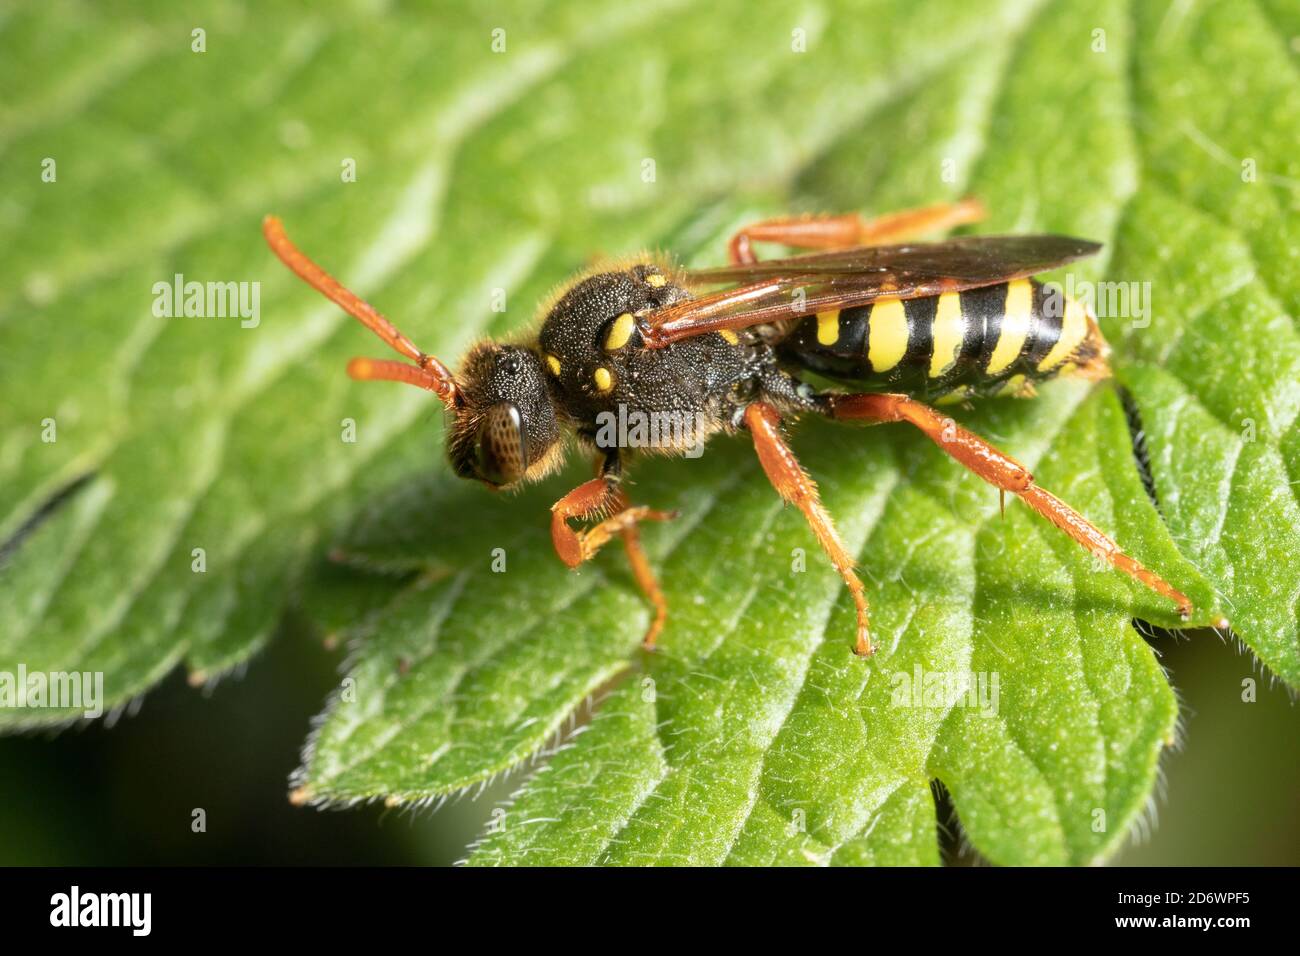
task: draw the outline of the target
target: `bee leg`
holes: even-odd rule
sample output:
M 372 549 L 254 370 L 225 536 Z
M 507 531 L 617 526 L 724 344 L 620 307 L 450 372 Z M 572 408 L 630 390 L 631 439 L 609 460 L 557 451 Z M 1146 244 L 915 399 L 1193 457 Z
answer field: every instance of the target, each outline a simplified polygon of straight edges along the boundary
M 764 220 L 744 227 L 730 239 L 729 257 L 731 264 L 750 264 L 758 260 L 750 245 L 754 242 L 771 242 L 802 249 L 825 250 L 897 242 L 913 236 L 945 230 L 982 219 L 986 213 L 982 204 L 971 198 L 954 203 L 937 205 L 865 219 L 857 213 L 823 216 L 786 217 Z
M 634 522 L 622 530 L 622 537 L 627 556 L 638 585 L 654 609 L 654 617 L 643 638 L 643 647 L 647 650 L 653 650 L 657 639 L 666 622 L 668 606 L 643 549 L 637 527 Z
M 841 541 L 830 516 L 820 501 L 816 487 L 780 434 L 780 415 L 774 406 L 763 402 L 755 402 L 746 407 L 745 422 L 752 436 L 760 462 L 768 478 L 780 496 L 800 509 L 820 544 L 851 593 L 857 611 L 857 634 L 854 652 L 861 656 L 870 656 L 875 652 L 870 637 L 868 605 L 863 585 L 853 570 L 854 563 Z
M 642 643 L 651 650 L 666 621 L 667 605 L 642 548 L 636 524 L 641 521 L 674 519 L 678 514 L 631 505 L 613 477 L 602 476 L 583 483 L 552 506 L 552 539 L 557 554 L 568 567 L 573 568 L 590 559 L 616 534 L 621 535 L 636 581 L 655 609 L 655 615 Z M 568 523 L 569 519 L 604 513 L 614 511 L 591 528 L 576 532 Z
M 1012 458 L 934 409 L 900 394 L 864 394 L 850 395 L 831 394 L 824 396 L 831 418 L 883 422 L 906 422 L 919 428 L 944 451 L 975 474 L 1001 490 L 1015 493 L 1032 508 L 1090 552 L 1176 604 L 1178 612 L 1185 620 L 1192 611 L 1191 600 L 1159 576 L 1123 552 L 1116 543 L 1063 501 L 1035 484 L 1032 474 Z

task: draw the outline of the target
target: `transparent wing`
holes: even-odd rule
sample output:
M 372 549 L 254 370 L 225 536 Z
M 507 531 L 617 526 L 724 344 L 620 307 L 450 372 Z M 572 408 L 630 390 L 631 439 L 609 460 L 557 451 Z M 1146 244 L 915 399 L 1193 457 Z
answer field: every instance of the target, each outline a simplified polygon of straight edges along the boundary
M 1044 272 L 1098 252 L 1100 244 L 1059 235 L 966 237 L 935 243 L 861 247 L 688 272 L 685 279 L 692 286 L 730 284 L 734 287 L 705 294 L 647 317 L 644 332 L 649 347 L 660 347 L 681 339 L 723 329 L 735 329 L 832 310 L 864 305 L 885 297 L 911 299 L 991 285 Z

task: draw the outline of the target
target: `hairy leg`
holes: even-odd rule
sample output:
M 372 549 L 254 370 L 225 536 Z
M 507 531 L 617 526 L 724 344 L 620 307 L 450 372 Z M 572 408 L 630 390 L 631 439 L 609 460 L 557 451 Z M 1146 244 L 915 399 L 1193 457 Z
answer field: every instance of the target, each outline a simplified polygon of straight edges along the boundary
M 983 207 L 977 200 L 967 199 L 958 202 L 908 210 L 867 219 L 856 213 L 836 215 L 775 218 L 754 223 L 741 229 L 730 240 L 728 251 L 731 264 L 753 263 L 758 259 L 752 249 L 752 242 L 770 242 L 808 250 L 829 250 L 864 245 L 878 245 L 903 241 L 911 237 L 977 221 L 986 215 Z
M 822 547 L 851 593 L 857 612 L 857 635 L 854 651 L 861 656 L 869 656 L 875 652 L 870 639 L 868 604 L 863 586 L 853 569 L 853 561 L 841 541 L 830 516 L 820 501 L 816 485 L 803 469 L 779 432 L 780 416 L 776 409 L 769 404 L 758 402 L 748 406 L 745 413 L 745 422 L 751 433 L 760 462 L 771 483 L 782 498 L 800 509 Z
M 930 407 L 899 394 L 875 394 L 825 396 L 832 418 L 881 422 L 906 422 L 920 429 L 944 451 L 974 473 L 1004 492 L 1011 492 L 1093 554 L 1176 604 L 1178 612 L 1185 620 L 1192 611 L 1191 600 L 1159 576 L 1122 551 L 1117 544 L 1066 503 L 1035 484 L 1032 474 L 1019 463 L 986 441 Z
M 667 605 L 642 548 L 636 526 L 638 522 L 671 520 L 677 513 L 659 511 L 643 506 L 631 506 L 614 477 L 602 476 L 584 483 L 552 505 L 552 539 L 557 554 L 568 567 L 573 568 L 590 559 L 616 534 L 621 535 L 636 581 L 654 607 L 655 615 L 643 641 L 645 647 L 651 650 L 666 621 Z M 582 519 L 593 515 L 606 515 L 595 526 L 576 532 L 568 523 L 570 519 Z

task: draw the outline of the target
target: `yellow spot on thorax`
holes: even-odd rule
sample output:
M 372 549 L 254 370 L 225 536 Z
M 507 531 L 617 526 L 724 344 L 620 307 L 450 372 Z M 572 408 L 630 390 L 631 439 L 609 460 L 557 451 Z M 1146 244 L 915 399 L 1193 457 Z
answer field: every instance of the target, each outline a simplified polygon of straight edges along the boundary
M 1033 289 L 1029 279 L 1020 279 L 1009 282 L 996 346 L 985 370 L 988 375 L 995 375 L 1003 371 L 1016 361 L 1022 351 L 1034 319 L 1033 310 Z
M 560 360 L 555 356 L 548 353 L 545 358 L 548 369 L 552 375 L 558 377 L 561 373 L 562 366 Z
M 633 316 L 626 312 L 614 320 L 607 335 L 605 346 L 607 350 L 614 351 L 623 347 L 629 340 L 636 325 Z
M 664 286 L 667 280 L 663 275 L 655 273 L 656 274 L 650 274 L 645 277 L 645 282 L 653 288 L 659 288 Z
M 1080 303 L 1072 299 L 1065 299 L 1060 336 L 1057 341 L 1038 365 L 1038 371 L 1048 371 L 1065 361 L 1083 342 L 1089 332 L 1089 320 L 1088 313 Z
M 966 322 L 962 313 L 959 293 L 949 292 L 939 296 L 932 334 L 933 346 L 929 377 L 940 377 L 951 368 L 956 362 L 965 338 Z
M 840 330 L 840 310 L 834 310 L 816 314 L 817 324 L 817 342 L 824 346 L 832 346 L 838 341 Z
M 597 367 L 593 374 L 594 383 L 597 391 L 603 394 L 609 392 L 613 386 L 613 377 L 608 368 L 602 367 Z
M 909 329 L 903 302 L 898 297 L 878 299 L 874 304 L 869 319 L 868 348 L 868 359 L 874 373 L 887 371 L 898 364 L 906 353 L 909 335 Z
M 723 329 L 719 331 L 719 335 L 729 344 L 733 346 L 739 344 L 739 337 L 735 331 L 728 329 Z

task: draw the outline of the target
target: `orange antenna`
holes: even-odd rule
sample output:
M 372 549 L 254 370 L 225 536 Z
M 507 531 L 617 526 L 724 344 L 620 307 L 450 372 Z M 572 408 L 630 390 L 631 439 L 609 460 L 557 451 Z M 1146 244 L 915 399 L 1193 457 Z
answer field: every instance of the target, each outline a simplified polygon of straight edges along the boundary
M 267 215 L 263 222 L 263 232 L 267 243 L 280 260 L 301 278 L 371 330 L 397 352 L 414 362 L 414 366 L 399 362 L 358 358 L 348 364 L 348 374 L 356 380 L 381 380 L 400 381 L 433 391 L 449 408 L 457 402 L 458 390 L 454 377 L 446 366 L 436 358 L 423 352 L 407 337 L 373 307 L 341 284 L 308 257 L 289 240 L 278 217 Z

